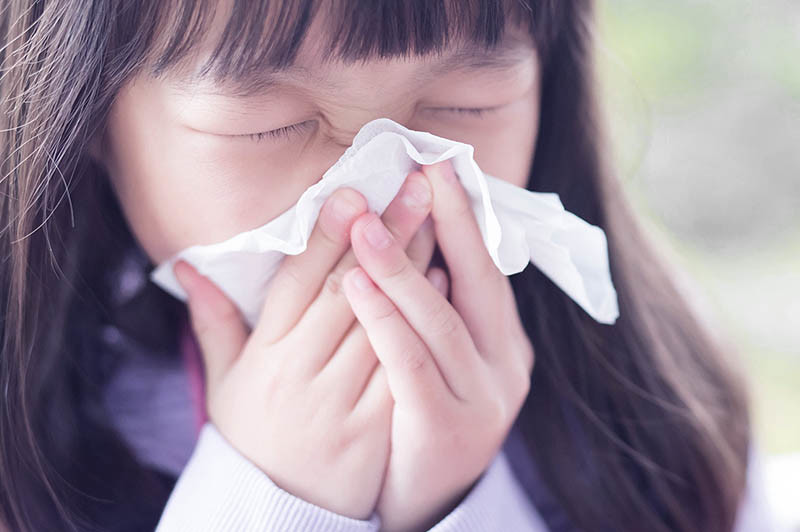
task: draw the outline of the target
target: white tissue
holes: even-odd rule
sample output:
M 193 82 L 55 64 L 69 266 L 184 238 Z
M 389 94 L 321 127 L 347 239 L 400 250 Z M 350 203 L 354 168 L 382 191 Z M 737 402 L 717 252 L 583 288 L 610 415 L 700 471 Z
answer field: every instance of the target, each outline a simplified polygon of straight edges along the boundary
M 473 160 L 473 146 L 436 136 L 426 132 L 412 131 L 389 119 L 381 118 L 365 124 L 340 159 L 313 185 L 302 194 L 296 204 L 266 224 L 214 244 L 192 246 L 181 251 L 152 270 L 151 279 L 174 296 L 185 301 L 187 297 L 174 275 L 172 267 L 179 258 L 185 260 L 210 279 L 237 304 L 249 325 L 254 327 L 261 312 L 270 280 L 286 254 L 296 255 L 304 251 L 323 203 L 339 187 L 346 186 L 357 190 L 366 198 L 369 208 L 380 216 L 398 192 L 407 175 L 415 169 L 449 159 L 469 197 L 487 250 L 499 270 L 505 275 L 521 272 L 530 261 L 598 322 L 613 324 L 618 316 L 617 295 L 610 276 L 606 237 L 604 231 L 565 210 L 556 193 L 532 192 L 482 172 Z

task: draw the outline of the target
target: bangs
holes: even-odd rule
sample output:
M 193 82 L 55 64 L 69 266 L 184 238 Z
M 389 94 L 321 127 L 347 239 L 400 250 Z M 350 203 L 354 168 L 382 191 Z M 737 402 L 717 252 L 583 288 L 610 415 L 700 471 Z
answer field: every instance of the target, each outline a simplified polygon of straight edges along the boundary
M 189 59 L 202 41 L 209 51 L 198 74 L 216 79 L 245 78 L 249 72 L 258 69 L 277 71 L 291 67 L 311 25 L 316 20 L 324 21 L 320 49 L 323 61 L 338 60 L 347 63 L 367 60 L 439 53 L 454 43 L 467 43 L 490 49 L 502 40 L 507 24 L 519 27 L 531 35 L 538 49 L 543 44 L 541 32 L 537 28 L 548 26 L 555 8 L 544 6 L 537 10 L 530 4 L 551 4 L 545 0 L 339 0 L 293 0 L 289 1 L 247 0 L 215 1 L 176 0 L 161 3 L 157 35 L 167 35 L 151 52 L 152 75 L 157 76 Z M 217 18 L 225 23 L 214 23 L 219 30 L 211 37 L 210 29 Z

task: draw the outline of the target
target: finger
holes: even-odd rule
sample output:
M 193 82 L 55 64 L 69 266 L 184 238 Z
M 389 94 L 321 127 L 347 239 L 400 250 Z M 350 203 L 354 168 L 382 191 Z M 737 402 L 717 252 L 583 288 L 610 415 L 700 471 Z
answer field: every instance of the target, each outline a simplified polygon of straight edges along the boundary
M 370 377 L 364 371 L 377 364 L 377 359 L 363 326 L 354 318 L 337 351 L 328 361 L 315 378 L 322 380 L 327 380 L 335 384 L 345 382 L 353 384 L 344 393 L 344 401 L 350 399 L 354 404 L 359 398 L 363 385 L 362 381 Z M 435 247 L 432 219 L 428 216 L 407 247 L 406 252 L 416 268 L 420 271 L 426 271 L 430 263 Z
M 271 281 L 263 306 L 262 315 L 269 318 L 260 320 L 256 327 L 259 340 L 270 344 L 281 338 L 295 325 L 317 293 L 325 279 L 325 274 L 330 268 L 350 247 L 349 236 L 349 228 L 355 218 L 366 210 L 367 202 L 359 192 L 347 187 L 335 190 L 320 210 L 318 220 L 309 238 L 306 251 L 297 255 L 286 255 Z
M 378 358 L 386 370 L 388 383 L 395 401 L 408 405 L 422 405 L 445 398 L 446 385 L 428 348 L 422 340 L 412 329 L 392 301 L 371 281 L 362 268 L 356 266 L 346 274 L 344 280 L 344 287 L 346 295 L 358 320 L 364 328 Z
M 340 397 L 342 402 L 352 408 L 362 394 L 365 387 L 375 369 L 379 365 L 379 361 L 370 343 L 365 330 L 355 318 L 331 359 L 313 379 L 320 381 L 327 381 L 330 390 L 332 386 L 342 391 Z
M 322 207 L 319 217 L 310 237 L 306 251 L 298 255 L 290 255 L 284 258 L 271 283 L 261 314 L 267 314 L 267 309 L 280 308 L 280 313 L 270 313 L 269 323 L 264 324 L 259 334 L 265 342 L 270 343 L 284 336 L 299 320 L 310 304 L 324 288 L 338 294 L 342 275 L 356 264 L 355 258 L 349 248 L 349 229 L 353 220 L 367 208 L 366 200 L 360 193 L 352 189 L 344 187 L 335 191 Z M 383 218 L 396 234 L 404 238 L 413 234 L 403 229 L 410 226 L 418 227 L 421 208 L 426 216 L 430 207 L 431 191 L 426 179 L 422 190 L 414 183 L 425 179 L 420 172 L 412 172 L 397 195 L 384 212 Z M 350 314 L 350 323 L 354 322 L 354 316 Z M 429 238 L 433 240 L 432 230 Z
M 394 401 L 388 381 L 386 369 L 382 364 L 376 364 L 366 384 L 358 397 L 356 402 L 351 412 L 351 416 L 358 418 L 364 419 L 368 422 L 376 415 L 380 415 L 386 413 L 391 414 L 391 410 L 394 405 Z
M 447 299 L 448 293 L 449 281 L 446 273 L 442 268 L 434 267 L 427 271 L 426 277 L 429 281 L 445 299 Z
M 423 166 L 423 171 L 430 181 L 434 191 L 434 204 L 432 209 L 436 238 L 449 271 L 451 300 L 466 324 L 479 351 L 490 359 L 493 352 L 497 350 L 498 331 L 510 331 L 502 334 L 525 334 L 516 309 L 516 303 L 509 281 L 495 265 L 486 248 L 471 205 L 471 200 L 464 189 L 454 171 L 451 162 L 447 160 L 435 165 Z
M 464 322 L 453 307 L 420 271 L 414 268 L 404 251 L 384 228 L 381 221 L 372 213 L 365 213 L 354 222 L 351 231 L 352 246 L 361 266 L 399 310 L 413 329 L 422 339 L 431 351 L 444 378 L 457 397 L 464 398 L 481 379 L 483 362 L 478 353 Z M 380 358 L 377 347 L 373 345 Z
M 249 330 L 239 310 L 230 300 L 212 281 L 201 275 L 187 262 L 180 260 L 174 265 L 173 272 L 188 296 L 188 303 L 191 325 L 200 345 L 205 371 L 207 396 L 211 394 L 243 349 L 249 335 Z
M 416 269 L 422 272 L 427 271 L 429 265 L 433 256 L 436 244 L 432 217 L 428 215 L 411 240 L 406 248 L 406 253 L 414 265 Z
M 297 360 L 305 366 L 305 371 L 315 374 L 320 372 L 331 359 L 332 350 L 329 346 L 338 344 L 355 320 L 355 316 L 341 288 L 343 275 L 358 263 L 351 249 L 330 273 L 319 295 L 309 306 L 305 313 L 290 334 L 305 346 L 307 352 L 317 354 L 317 356 L 307 356 Z M 407 246 L 428 215 L 430 207 L 430 189 L 424 176 L 418 172 L 413 172 L 407 179 L 398 195 L 383 213 L 383 218 L 387 220 L 387 227 L 395 236 L 400 245 Z

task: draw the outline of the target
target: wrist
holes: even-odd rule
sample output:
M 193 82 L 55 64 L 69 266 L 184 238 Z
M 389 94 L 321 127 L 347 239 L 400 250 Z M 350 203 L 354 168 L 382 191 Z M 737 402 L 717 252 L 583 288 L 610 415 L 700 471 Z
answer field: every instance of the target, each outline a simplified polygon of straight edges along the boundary
M 382 524 L 381 532 L 421 532 L 428 531 L 441 521 L 461 504 L 476 483 L 477 479 L 469 485 L 455 492 L 440 497 L 430 498 L 413 503 L 404 504 L 402 508 L 396 508 L 392 515 L 380 515 Z

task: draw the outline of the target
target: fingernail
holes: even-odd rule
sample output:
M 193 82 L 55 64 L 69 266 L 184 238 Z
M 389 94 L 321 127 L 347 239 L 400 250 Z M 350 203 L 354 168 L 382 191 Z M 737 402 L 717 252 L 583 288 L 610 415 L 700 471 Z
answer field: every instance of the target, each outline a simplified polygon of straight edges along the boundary
M 371 280 L 367 276 L 364 271 L 358 268 L 353 271 L 352 278 L 354 286 L 360 291 L 364 292 L 368 291 L 371 287 Z
M 392 238 L 390 234 L 383 224 L 379 217 L 375 216 L 375 218 L 364 227 L 364 235 L 369 244 L 374 248 L 379 250 L 387 248 L 391 244 Z
M 445 273 L 439 270 L 435 270 L 429 274 L 429 278 L 431 282 L 434 286 L 440 293 L 444 294 L 445 290 Z
M 193 288 L 193 280 L 191 275 L 185 270 L 189 269 L 188 263 L 181 259 L 177 261 L 173 266 L 173 273 L 176 279 L 183 289 L 188 294 Z
M 333 210 L 336 217 L 342 222 L 347 222 L 359 212 L 360 206 L 345 195 L 342 194 L 337 197 L 334 200 Z
M 432 199 L 431 191 L 426 178 L 417 176 L 419 177 L 408 178 L 404 185 L 403 200 L 406 205 L 413 207 L 423 207 L 428 205 Z

